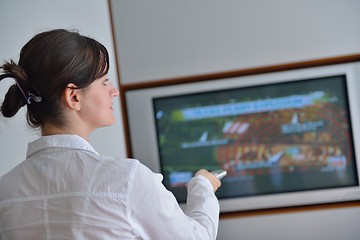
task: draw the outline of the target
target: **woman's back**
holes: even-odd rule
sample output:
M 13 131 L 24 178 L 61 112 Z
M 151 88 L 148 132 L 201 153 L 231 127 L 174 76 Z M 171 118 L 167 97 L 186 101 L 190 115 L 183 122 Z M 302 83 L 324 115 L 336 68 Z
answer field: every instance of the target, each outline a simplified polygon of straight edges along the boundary
M 131 228 L 127 221 L 125 199 L 127 195 L 129 175 L 133 174 L 139 161 L 133 160 L 117 160 L 99 156 L 82 138 L 75 136 L 51 136 L 52 140 L 44 145 L 44 138 L 29 146 L 28 155 L 30 157 L 0 179 L 0 187 L 1 191 L 0 200 L 1 229 L 4 235 L 13 239 L 40 239 L 46 235 L 50 239 L 110 239 L 122 236 L 128 232 L 131 237 Z

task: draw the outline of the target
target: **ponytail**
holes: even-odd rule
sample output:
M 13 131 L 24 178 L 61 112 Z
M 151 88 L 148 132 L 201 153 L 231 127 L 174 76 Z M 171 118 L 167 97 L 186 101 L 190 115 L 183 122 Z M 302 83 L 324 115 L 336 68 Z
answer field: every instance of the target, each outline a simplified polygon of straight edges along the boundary
M 19 66 L 12 61 L 11 62 L 7 62 L 1 67 L 3 70 L 3 74 L 0 75 L 0 81 L 6 78 L 13 78 L 16 83 L 10 87 L 8 91 L 5 96 L 4 102 L 2 103 L 1 110 L 3 116 L 8 117 L 12 117 L 18 112 L 20 108 L 27 104 L 31 104 L 31 102 L 41 102 L 41 97 L 35 94 L 30 91 L 29 83 L 25 71 Z

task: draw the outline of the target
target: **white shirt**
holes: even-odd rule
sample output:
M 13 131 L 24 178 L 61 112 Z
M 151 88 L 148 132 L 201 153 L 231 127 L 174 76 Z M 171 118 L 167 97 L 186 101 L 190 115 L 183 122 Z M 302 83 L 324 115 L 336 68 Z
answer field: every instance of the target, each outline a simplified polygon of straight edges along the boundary
M 219 204 L 209 181 L 204 176 L 198 176 L 189 181 L 188 190 L 187 209 L 183 212 L 172 193 L 167 190 L 162 183 L 163 175 L 154 173 L 137 160 L 131 159 L 119 159 L 101 156 L 94 150 L 88 142 L 76 135 L 56 135 L 42 137 L 28 145 L 27 159 L 0 178 L 0 238 L 4 240 L 9 239 L 142 239 L 168 240 L 216 239 L 219 214 Z

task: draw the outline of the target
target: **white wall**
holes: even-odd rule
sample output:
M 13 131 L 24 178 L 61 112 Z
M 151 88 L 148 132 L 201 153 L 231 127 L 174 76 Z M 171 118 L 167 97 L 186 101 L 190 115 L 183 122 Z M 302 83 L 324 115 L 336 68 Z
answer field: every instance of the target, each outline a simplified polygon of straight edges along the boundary
M 262 66 L 348 54 L 360 51 L 360 0 L 274 0 L 270 1 L 262 0 L 196 0 L 169 1 L 165 0 L 139 1 L 112 0 L 112 4 L 114 13 L 116 38 L 118 53 L 120 57 L 121 77 L 122 84 L 182 76 Z
M 221 240 L 343 240 L 359 240 L 360 236 L 360 228 L 358 227 L 360 219 L 360 208 L 344 208 L 346 209 L 323 210 L 309 211 L 294 213 L 270 215 L 257 216 L 235 219 L 228 219 L 220 221 L 218 239 Z
M 114 14 L 116 41 L 120 63 L 121 80 L 122 84 L 148 81 L 183 76 L 262 66 L 345 55 L 360 52 L 360 0 L 275 0 L 271 1 L 257 0 L 196 0 L 169 1 L 165 0 L 139 1 L 111 0 Z M 264 239 L 275 240 L 301 239 L 334 240 L 342 239 L 353 240 L 360 239 L 360 207 L 354 207 L 271 215 L 266 215 L 220 220 L 218 240 L 260 240 Z
M 5 60 L 13 59 L 17 61 L 21 47 L 32 37 L 39 32 L 53 28 L 60 28 L 77 29 L 83 34 L 88 35 L 96 39 L 102 43 L 108 48 L 110 55 L 110 69 L 109 76 L 113 83 L 117 85 L 114 50 L 108 7 L 108 2 L 105 0 L 64 0 L 58 1 L 36 0 L 0 0 L 0 29 L 1 33 L 0 42 L 0 59 L 1 63 Z M 13 167 L 24 159 L 28 142 L 37 138 L 40 134 L 27 127 L 25 116 L 25 107 L 14 118 L 6 119 L 0 116 L 0 176 L 7 172 Z M 120 109 L 120 99 L 115 99 L 114 104 L 116 122 L 114 126 L 97 130 L 90 137 L 90 142 L 99 153 L 106 155 L 117 157 L 122 157 L 126 156 L 123 133 L 121 110 Z M 12 79 L 5 79 L 0 84 L 0 102 L 2 102 L 4 96 L 9 86 L 14 83 Z

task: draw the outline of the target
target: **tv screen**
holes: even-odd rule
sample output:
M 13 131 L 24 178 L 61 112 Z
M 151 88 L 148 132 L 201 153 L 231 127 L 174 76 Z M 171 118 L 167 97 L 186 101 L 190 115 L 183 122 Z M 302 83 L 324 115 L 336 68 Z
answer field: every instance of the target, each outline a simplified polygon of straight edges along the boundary
M 359 185 L 358 180 L 348 99 L 346 75 L 337 75 L 325 77 L 306 79 L 296 81 L 210 91 L 153 98 L 153 105 L 161 173 L 164 175 L 164 184 L 180 202 L 186 202 L 186 184 L 198 169 L 204 168 L 209 170 L 224 169 L 229 173 L 222 180 L 222 186 L 215 194 L 221 199 L 336 188 Z

